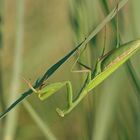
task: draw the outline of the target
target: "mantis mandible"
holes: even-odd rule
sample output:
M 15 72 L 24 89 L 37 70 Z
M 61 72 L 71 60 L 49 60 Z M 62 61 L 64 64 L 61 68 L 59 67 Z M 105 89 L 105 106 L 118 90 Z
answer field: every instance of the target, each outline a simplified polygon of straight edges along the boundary
M 51 84 L 47 86 L 40 90 L 37 90 L 32 87 L 28 82 L 28 84 L 33 91 L 38 94 L 38 96 L 40 100 L 44 100 L 46 99 L 55 93 L 59 90 L 64 86 L 66 86 L 67 90 L 67 98 L 68 104 L 66 109 L 62 110 L 58 108 L 56 110 L 61 117 L 63 117 L 76 107 L 76 105 L 80 103 L 80 102 L 87 94 L 88 93 L 97 86 L 123 64 L 134 54 L 140 49 L 140 39 L 139 39 L 132 41 L 122 45 L 120 47 L 110 51 L 97 60 L 97 62 L 94 71 L 91 71 L 89 70 L 87 78 L 84 85 L 78 94 L 78 95 L 74 100 L 73 95 L 72 85 L 70 81 L 60 82 Z

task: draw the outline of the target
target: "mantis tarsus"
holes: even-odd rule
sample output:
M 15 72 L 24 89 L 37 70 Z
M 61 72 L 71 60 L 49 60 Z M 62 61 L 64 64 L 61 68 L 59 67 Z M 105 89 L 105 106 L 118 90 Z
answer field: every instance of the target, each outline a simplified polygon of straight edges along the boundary
M 78 94 L 78 95 L 74 100 L 73 95 L 73 93 L 72 86 L 70 81 L 60 82 L 51 84 L 38 91 L 35 89 L 28 83 L 31 89 L 36 93 L 38 93 L 38 98 L 39 96 L 40 100 L 44 100 L 46 99 L 64 86 L 66 86 L 67 90 L 67 95 L 68 105 L 66 109 L 62 110 L 61 111 L 58 107 L 56 110 L 61 117 L 63 117 L 71 111 L 87 94 L 89 92 L 93 89 L 98 85 L 110 75 L 118 68 L 124 63 L 134 54 L 139 50 L 140 46 L 140 39 L 137 39 L 137 40 L 129 42 L 109 52 L 98 59 L 94 71 L 89 71 L 86 81 L 84 85 Z

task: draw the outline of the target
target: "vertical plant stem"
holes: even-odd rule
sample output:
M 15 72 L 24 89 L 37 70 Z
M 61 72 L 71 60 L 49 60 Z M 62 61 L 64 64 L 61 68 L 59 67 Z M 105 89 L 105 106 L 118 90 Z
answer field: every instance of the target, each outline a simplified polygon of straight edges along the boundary
M 3 81 L 2 74 L 3 76 L 2 71 L 2 61 L 3 63 L 2 55 L 3 51 L 2 53 L 3 49 L 3 14 L 4 8 L 3 10 L 4 3 L 2 2 L 4 1 L 0 2 L 0 104 L 1 108 L 0 106 L 1 110 L 4 110 L 5 106 L 4 98 L 3 93 Z
M 2 56 L 2 48 L 0 48 L 0 104 L 1 108 L 0 106 L 1 110 L 3 110 L 4 112 L 5 105 L 3 93 L 3 77 L 2 74 L 3 76 L 2 71 L 2 61 L 3 63 L 2 59 L 3 61 Z M 1 43 L 0 41 L 0 45 L 3 45 Z M 1 40 L 1 39 L 0 38 L 0 40 Z
M 24 16 L 24 0 L 17 0 L 16 2 L 16 6 L 17 10 L 16 11 L 17 15 L 16 16 L 16 21 L 15 25 L 16 25 L 15 47 L 14 58 L 13 71 L 12 76 L 11 85 L 9 93 L 9 99 L 8 103 L 11 103 L 17 96 L 17 95 L 19 88 L 20 85 L 19 76 L 21 72 L 22 60 L 23 41 L 23 34 L 24 28 L 23 30 Z M 12 111 L 7 118 L 5 126 L 5 131 L 3 140 L 13 140 L 15 139 L 15 135 L 17 124 L 17 120 L 18 114 L 17 109 L 13 111 Z
M 3 111 L 5 107 L 4 97 L 3 94 L 4 94 L 3 91 L 3 78 L 2 75 L 3 75 L 2 71 L 3 73 L 2 68 L 3 68 L 2 65 L 3 60 L 2 62 L 3 58 L 2 60 L 2 55 L 3 51 L 2 53 L 3 49 L 3 22 L 4 8 L 3 9 L 4 5 L 4 1 L 0 1 L 0 110 L 2 110 Z M 3 122 L 0 122 L 0 136 L 4 135 L 3 134 L 3 129 L 1 128 L 3 128 L 2 124 L 3 126 Z

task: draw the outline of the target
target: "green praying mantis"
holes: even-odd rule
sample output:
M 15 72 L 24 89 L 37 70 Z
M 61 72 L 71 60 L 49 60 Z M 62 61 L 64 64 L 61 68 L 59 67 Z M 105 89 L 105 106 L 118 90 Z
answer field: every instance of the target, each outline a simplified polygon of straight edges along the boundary
M 139 39 L 132 41 L 122 45 L 120 47 L 110 51 L 104 55 L 99 58 L 96 63 L 95 69 L 92 72 L 89 68 L 88 71 L 88 75 L 83 86 L 78 94 L 79 95 L 75 98 L 74 99 L 73 94 L 72 85 L 70 81 L 60 82 L 54 83 L 47 86 L 39 90 L 37 90 L 31 86 L 32 85 L 28 82 L 27 82 L 29 86 L 38 96 L 40 100 L 45 100 L 49 97 L 51 96 L 63 87 L 66 86 L 67 90 L 67 99 L 68 103 L 67 107 L 63 110 L 62 110 L 58 108 L 56 110 L 61 117 L 63 117 L 67 114 L 71 112 L 81 101 L 87 94 L 102 82 L 117 69 L 123 64 L 133 55 L 140 49 L 140 39 Z M 85 67 L 87 66 L 82 65 Z
M 0 119 L 2 118 L 12 109 L 19 103 L 25 99 L 25 98 L 31 94 L 30 90 L 32 90 L 34 92 L 37 94 L 40 100 L 44 100 L 51 96 L 63 87 L 66 86 L 67 90 L 67 99 L 68 103 L 67 107 L 63 110 L 62 110 L 58 108 L 56 110 L 61 117 L 63 117 L 67 114 L 71 112 L 81 101 L 88 93 L 102 82 L 117 69 L 123 64 L 133 55 L 140 49 L 140 39 L 139 39 L 132 41 L 122 45 L 118 48 L 114 49 L 103 55 L 97 60 L 95 67 L 96 68 L 92 71 L 89 69 L 87 69 L 88 73 L 88 75 L 81 89 L 77 95 L 75 99 L 73 96 L 73 93 L 72 86 L 70 81 L 60 82 L 55 83 L 48 85 L 44 87 L 40 86 L 39 87 L 35 86 L 34 87 L 27 81 L 26 81 L 31 89 L 22 94 L 22 96 L 18 99 L 10 106 L 0 115 Z M 61 66 L 62 63 L 59 62 L 66 60 L 65 61 L 78 49 L 81 44 L 77 47 L 77 48 L 73 50 L 67 55 L 57 63 L 50 68 L 52 69 L 53 67 L 53 71 L 48 70 L 45 74 L 49 74 L 55 71 L 56 71 L 57 68 Z M 41 82 L 42 80 L 36 80 L 37 84 Z M 85 66 L 81 64 L 82 66 L 87 67 Z M 38 88 L 39 88 L 39 90 L 35 89 Z M 44 80 L 44 75 L 43 77 Z
M 70 81 L 59 82 L 55 83 L 45 86 L 39 86 L 43 81 L 48 79 L 48 77 L 54 73 L 57 69 L 75 53 L 80 49 L 82 50 L 81 47 L 84 43 L 84 45 L 95 35 L 94 31 L 91 35 L 89 35 L 87 39 L 80 44 L 73 50 L 63 58 L 55 64 L 48 70 L 47 71 L 41 79 L 37 80 L 34 86 L 33 86 L 27 81 L 28 84 L 30 88 L 28 91 L 24 92 L 20 98 L 19 98 L 12 104 L 1 114 L 0 115 L 0 119 L 2 118 L 11 110 L 28 96 L 32 93 L 31 91 L 35 92 L 38 96 L 40 100 L 44 100 L 50 97 L 51 96 L 63 87 L 66 86 L 67 90 L 67 99 L 68 103 L 67 107 L 63 110 L 62 110 L 58 108 L 56 110 L 61 117 L 63 117 L 74 109 L 88 93 L 102 82 L 117 69 L 124 63 L 134 54 L 139 50 L 140 46 L 140 39 L 139 39 L 132 41 L 120 46 L 120 47 L 113 50 L 104 55 L 103 55 L 97 60 L 96 65 L 94 70 L 92 71 L 89 69 L 87 69 L 88 73 L 87 77 L 82 87 L 76 97 L 73 97 L 73 93 L 72 86 Z M 108 22 L 108 17 L 105 19 L 104 24 Z M 103 26 L 103 25 L 96 28 L 100 30 Z M 114 10 L 115 14 L 118 10 Z M 85 67 L 87 66 L 80 64 Z M 117 8 L 115 9 L 118 9 L 118 5 Z

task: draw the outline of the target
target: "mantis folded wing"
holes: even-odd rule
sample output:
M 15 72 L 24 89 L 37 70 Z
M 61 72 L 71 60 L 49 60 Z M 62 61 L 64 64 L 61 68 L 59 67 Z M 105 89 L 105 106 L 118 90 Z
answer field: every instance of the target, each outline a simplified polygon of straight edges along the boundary
M 140 49 L 140 39 L 137 39 L 137 40 L 129 42 L 123 45 L 116 49 L 109 52 L 103 56 L 97 61 L 95 69 L 92 73 L 91 70 L 88 75 L 88 77 L 84 85 L 78 94 L 78 95 L 75 100 L 73 97 L 73 93 L 71 83 L 70 81 L 55 83 L 47 86 L 41 90 L 37 91 L 31 87 L 34 92 L 38 93 L 38 98 L 39 96 L 40 100 L 44 100 L 46 99 L 64 86 L 68 87 L 67 88 L 67 94 L 68 105 L 66 109 L 62 110 L 61 111 L 58 107 L 56 110 L 61 117 L 63 117 L 71 111 L 87 94 L 89 92 L 97 86 L 102 82 L 110 75 L 116 70 L 123 64 L 133 55 Z

